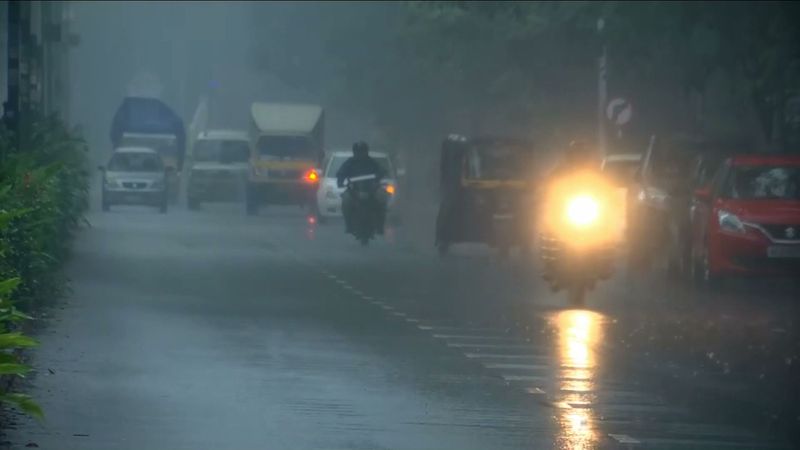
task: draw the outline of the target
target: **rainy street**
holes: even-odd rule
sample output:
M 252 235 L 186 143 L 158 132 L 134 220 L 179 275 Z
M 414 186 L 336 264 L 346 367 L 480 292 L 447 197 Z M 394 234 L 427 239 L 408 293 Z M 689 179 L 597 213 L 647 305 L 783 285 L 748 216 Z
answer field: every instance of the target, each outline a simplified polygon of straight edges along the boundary
M 194 1 L 184 2 L 0 0 L 0 450 L 788 450 L 800 447 L 800 2 L 452 1 Z
M 482 246 L 463 246 L 444 258 L 404 238 L 404 227 L 389 228 L 385 237 L 364 249 L 342 231 L 342 224 L 310 225 L 299 208 L 277 207 L 246 218 L 238 205 L 214 205 L 194 213 L 178 207 L 164 217 L 147 208 L 129 207 L 88 215 L 91 227 L 80 234 L 68 272 L 74 286 L 70 296 L 48 312 L 37 333 L 42 343 L 31 362 L 36 372 L 25 383 L 47 412 L 43 424 L 19 415 L 7 433 L 9 448 L 78 449 L 406 448 L 410 449 L 591 448 L 790 448 L 774 430 L 787 426 L 772 420 L 786 396 L 769 390 L 796 375 L 797 362 L 777 353 L 793 339 L 791 302 L 779 296 L 760 300 L 740 291 L 731 299 L 673 302 L 620 278 L 592 298 L 586 310 L 566 310 L 561 296 L 547 292 L 520 255 L 503 262 Z M 771 352 L 750 353 L 730 352 L 739 345 L 770 345 Z

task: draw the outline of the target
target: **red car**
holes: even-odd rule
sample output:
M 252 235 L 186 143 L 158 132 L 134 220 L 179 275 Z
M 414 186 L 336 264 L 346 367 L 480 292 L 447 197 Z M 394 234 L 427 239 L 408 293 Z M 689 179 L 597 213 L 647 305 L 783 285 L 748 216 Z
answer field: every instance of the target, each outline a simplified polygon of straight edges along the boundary
M 715 175 L 709 186 L 699 189 L 695 192 L 691 211 L 692 221 L 691 277 L 700 283 L 711 284 L 725 276 L 769 275 L 785 275 L 800 274 L 800 155 L 783 155 L 760 154 L 756 155 L 739 155 L 728 158 Z

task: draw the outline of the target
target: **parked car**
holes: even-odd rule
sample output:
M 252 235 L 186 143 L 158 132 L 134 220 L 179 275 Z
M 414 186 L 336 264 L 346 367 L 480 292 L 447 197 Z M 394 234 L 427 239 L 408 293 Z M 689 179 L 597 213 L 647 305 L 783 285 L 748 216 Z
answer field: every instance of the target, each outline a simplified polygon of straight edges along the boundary
M 336 173 L 345 161 L 352 156 L 352 150 L 336 149 L 325 156 L 321 169 L 321 179 L 316 196 L 316 207 L 317 221 L 324 224 L 327 219 L 342 217 L 341 206 L 341 194 L 346 190 L 337 186 Z M 388 175 L 383 181 L 389 197 L 387 216 L 388 221 L 397 221 L 396 199 L 397 193 L 396 174 L 391 160 L 388 154 L 374 151 L 370 151 L 370 156 L 381 165 Z
M 756 155 L 738 155 L 727 159 L 710 184 L 697 190 L 694 194 L 692 213 L 692 225 L 691 277 L 700 285 L 712 285 L 724 277 L 732 275 L 800 275 L 800 155 Z
M 665 260 L 671 217 L 676 205 L 691 197 L 690 181 L 691 165 L 695 157 L 703 147 L 703 140 L 686 135 L 675 135 L 667 138 L 652 137 L 639 170 L 634 177 L 633 188 L 629 190 L 627 202 L 628 208 L 628 239 L 630 243 L 629 263 L 632 267 L 645 268 L 660 260 Z
M 199 134 L 193 146 L 190 156 L 190 169 L 187 190 L 187 202 L 189 209 L 198 209 L 202 202 L 215 201 L 231 201 L 244 200 L 249 165 L 250 151 L 250 140 L 247 131 L 225 130 L 209 130 Z
M 165 168 L 161 157 L 156 150 L 145 147 L 121 147 L 116 149 L 109 161 L 107 166 L 98 166 L 103 175 L 102 184 L 102 211 L 109 211 L 110 206 L 118 204 L 139 204 L 150 205 L 158 207 L 161 213 L 166 213 L 168 200 L 167 179 L 168 173 L 175 169 L 171 167 Z
M 634 179 L 636 173 L 640 168 L 643 158 L 641 153 L 619 153 L 617 154 L 610 154 L 604 157 L 601 163 L 601 170 L 608 175 L 613 182 L 620 186 L 628 187 Z
M 702 151 L 694 156 L 685 188 L 673 193 L 669 213 L 667 217 L 667 247 L 664 253 L 666 260 L 664 268 L 668 277 L 684 279 L 688 277 L 691 258 L 691 240 L 692 219 L 691 215 L 692 201 L 692 193 L 698 189 L 707 186 L 726 158 L 736 146 L 723 143 L 708 143 Z

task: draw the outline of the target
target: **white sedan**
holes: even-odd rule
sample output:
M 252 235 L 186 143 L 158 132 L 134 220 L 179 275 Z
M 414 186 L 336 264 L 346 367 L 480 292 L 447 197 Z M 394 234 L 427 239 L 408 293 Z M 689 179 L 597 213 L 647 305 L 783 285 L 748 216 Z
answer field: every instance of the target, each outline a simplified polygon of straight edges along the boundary
M 345 161 L 353 155 L 351 150 L 338 150 L 329 153 L 324 160 L 321 170 L 321 179 L 316 195 L 316 210 L 319 222 L 323 222 L 327 219 L 342 217 L 341 206 L 341 196 L 345 189 L 337 186 L 336 173 Z M 386 190 L 389 195 L 389 199 L 387 216 L 390 218 L 394 216 L 394 206 L 396 202 L 396 178 L 394 168 L 388 155 L 380 152 L 370 152 L 370 156 L 380 164 L 388 175 L 383 181 Z

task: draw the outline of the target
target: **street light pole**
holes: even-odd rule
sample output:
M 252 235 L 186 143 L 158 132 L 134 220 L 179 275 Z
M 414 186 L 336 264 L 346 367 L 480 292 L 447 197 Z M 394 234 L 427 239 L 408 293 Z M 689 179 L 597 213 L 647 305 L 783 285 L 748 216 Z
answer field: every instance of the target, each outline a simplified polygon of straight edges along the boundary
M 606 44 L 603 33 L 605 22 L 603 18 L 599 18 L 597 22 L 597 30 L 600 37 L 602 48 L 598 63 L 598 146 L 601 156 L 605 156 L 606 152 L 607 140 L 606 130 L 605 107 L 607 100 L 607 53 Z

